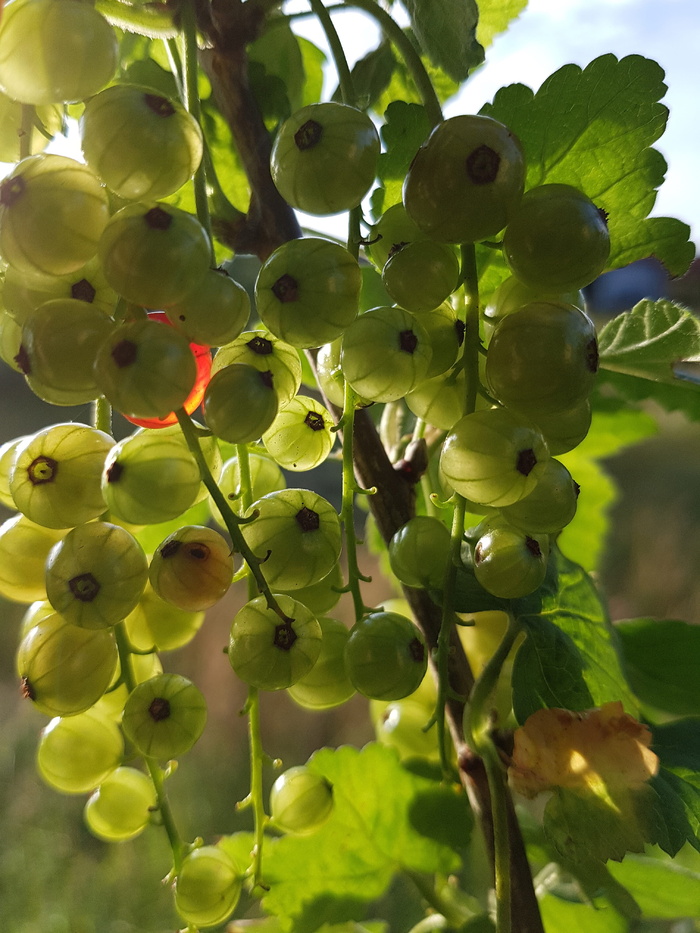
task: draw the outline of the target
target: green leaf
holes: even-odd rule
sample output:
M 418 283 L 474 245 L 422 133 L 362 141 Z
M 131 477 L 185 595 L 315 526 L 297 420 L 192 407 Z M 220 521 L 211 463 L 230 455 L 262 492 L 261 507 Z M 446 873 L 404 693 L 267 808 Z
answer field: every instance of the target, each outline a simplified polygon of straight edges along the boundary
M 401 200 L 403 181 L 409 166 L 417 151 L 430 133 L 430 123 L 425 110 L 421 105 L 394 100 L 385 110 L 385 123 L 379 130 L 386 150 L 379 155 L 377 172 L 383 186 L 383 193 L 380 213 Z
M 484 50 L 477 40 L 476 33 L 479 11 L 475 0 L 403 0 L 409 14 L 414 32 L 424 50 L 432 62 L 442 68 L 454 81 L 461 82 L 467 79 L 471 70 L 484 62 Z
M 649 809 L 647 802 L 649 788 L 645 786 L 639 789 L 627 791 L 616 790 L 609 802 L 592 793 L 577 793 L 564 788 L 557 789 L 545 808 L 544 821 L 545 834 L 560 854 L 571 863 L 594 861 L 605 862 L 611 859 L 619 861 L 629 852 L 642 852 L 649 837 Z
M 672 919 L 697 916 L 700 897 L 700 874 L 678 866 L 668 861 L 631 854 L 620 863 L 610 863 L 608 868 L 613 877 L 626 888 L 639 904 L 645 917 L 660 919 Z
M 558 544 L 564 554 L 590 572 L 596 570 L 603 555 L 609 524 L 608 513 L 617 498 L 617 488 L 599 463 L 601 459 L 656 433 L 657 422 L 645 412 L 633 410 L 608 410 L 594 409 L 591 427 L 587 436 L 579 446 L 560 458 L 581 488 L 575 517 L 559 536 Z
M 382 42 L 377 48 L 369 52 L 354 65 L 351 72 L 356 96 L 356 106 L 364 110 L 373 106 L 389 85 L 397 62 L 389 42 Z M 332 100 L 342 102 L 342 94 L 339 85 L 332 95 Z
M 599 374 L 599 388 L 613 394 L 625 403 L 651 400 L 669 412 L 679 411 L 693 421 L 700 421 L 700 385 L 694 382 L 677 379 L 672 383 L 661 383 L 610 371 L 601 370 Z
M 682 716 L 700 715 L 700 690 L 697 683 L 697 673 L 700 668 L 700 627 L 678 620 L 659 620 L 644 618 L 621 622 L 616 625 L 628 678 L 633 690 L 642 703 L 656 709 Z
M 329 820 L 311 837 L 282 837 L 265 854 L 265 877 L 271 888 L 263 903 L 269 912 L 291 919 L 295 933 L 311 933 L 323 924 L 362 918 L 368 902 L 383 894 L 396 871 L 403 869 L 431 873 L 452 873 L 460 864 L 456 851 L 467 845 L 471 828 L 471 816 L 464 794 L 404 769 L 393 749 L 373 743 L 360 750 L 348 746 L 318 751 L 307 763 L 312 770 L 325 776 L 333 784 L 334 808 Z
M 551 707 L 581 710 L 601 705 L 612 700 L 621 700 L 627 712 L 635 716 L 639 707 L 624 678 L 616 648 L 614 631 L 609 622 L 602 602 L 590 578 L 581 567 L 564 557 L 555 547 L 550 554 L 548 574 L 543 586 L 529 597 L 513 601 L 512 608 L 524 626 L 528 636 L 515 657 L 513 672 L 513 702 L 516 719 L 521 723 L 537 709 Z
M 394 48 L 395 58 L 394 69 L 390 83 L 374 103 L 373 108 L 380 115 L 384 114 L 388 106 L 397 100 L 409 103 L 422 103 L 422 98 L 401 55 Z M 421 51 L 420 45 L 412 30 L 408 29 L 404 32 L 415 46 L 440 102 L 443 103 L 460 91 L 461 83 L 452 79 L 443 69 L 429 60 Z
M 290 112 L 299 109 L 302 105 L 305 75 L 304 63 L 299 43 L 287 20 L 279 17 L 271 18 L 265 33 L 248 46 L 248 59 L 263 66 L 267 76 L 279 79 L 284 86 Z
M 546 933 L 603 933 L 628 933 L 628 921 L 608 905 L 594 906 L 570 901 L 548 894 L 540 902 L 540 909 Z
M 645 300 L 638 303 L 631 311 L 625 312 L 609 321 L 599 335 L 599 361 L 602 368 L 654 381 L 675 381 L 673 367 L 677 362 L 700 359 L 700 323 L 691 312 L 666 300 L 655 301 Z
M 686 841 L 700 852 L 700 719 L 692 718 L 653 728 L 652 750 L 659 756 L 661 767 L 658 775 L 650 782 L 657 795 L 657 814 L 663 820 L 665 832 L 656 841 L 669 855 L 674 856 Z
M 635 55 L 618 60 L 613 54 L 597 58 L 584 71 L 574 64 L 566 65 L 547 79 L 536 94 L 523 85 L 512 85 L 499 91 L 492 103 L 481 110 L 504 123 L 519 136 L 524 148 L 528 167 L 527 187 L 550 183 L 566 183 L 578 187 L 607 212 L 612 244 L 609 268 L 616 268 L 652 254 L 662 261 L 673 275 L 682 275 L 694 257 L 694 246 L 688 242 L 689 227 L 668 217 L 646 219 L 655 204 L 656 188 L 662 183 L 667 166 L 661 154 L 649 148 L 664 132 L 668 110 L 658 102 L 666 92 L 662 70 L 655 62 Z
M 301 37 L 296 37 L 301 51 L 305 80 L 303 88 L 302 107 L 320 101 L 323 89 L 324 73 L 323 68 L 327 59 L 325 53 L 309 40 Z
M 489 46 L 497 35 L 505 31 L 527 6 L 528 0 L 479 0 L 479 18 L 476 35 L 479 43 L 485 48 Z

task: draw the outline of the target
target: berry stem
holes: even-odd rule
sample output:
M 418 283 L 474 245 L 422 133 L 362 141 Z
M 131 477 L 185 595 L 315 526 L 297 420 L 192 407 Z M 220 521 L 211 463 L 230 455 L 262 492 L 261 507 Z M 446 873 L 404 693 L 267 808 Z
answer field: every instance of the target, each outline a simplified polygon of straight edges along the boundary
M 394 20 L 389 13 L 377 4 L 375 0 L 348 0 L 346 7 L 355 7 L 363 10 L 377 21 L 388 39 L 394 44 L 399 51 L 415 83 L 432 126 L 436 126 L 443 121 L 443 115 L 439 99 L 420 55 L 405 32 Z
M 94 427 L 98 430 L 102 431 L 107 434 L 111 435 L 112 431 L 112 407 L 105 397 L 100 397 L 93 402 L 93 413 L 92 422 Z
M 249 798 L 252 805 L 254 818 L 254 846 L 252 852 L 253 859 L 252 868 L 254 888 L 258 886 L 265 887 L 262 880 L 262 865 L 264 838 L 264 828 L 268 819 L 264 804 L 263 781 L 263 765 L 266 757 L 263 749 L 260 718 L 260 699 L 258 687 L 249 686 L 248 697 L 246 708 L 248 719 L 251 776 Z
M 34 107 L 27 104 L 22 104 L 21 109 L 21 122 L 19 140 L 19 158 L 21 160 L 31 155 L 31 146 L 32 136 L 35 125 L 37 119 Z
M 339 78 L 339 82 L 344 103 L 350 106 L 356 106 L 356 95 L 353 80 L 343 47 L 330 15 L 321 0 L 309 0 L 309 4 L 318 19 L 327 39 Z
M 259 592 L 265 595 L 268 608 L 272 609 L 283 621 L 288 621 L 286 616 L 273 595 L 260 567 L 260 561 L 254 554 L 248 545 L 240 529 L 241 519 L 235 515 L 212 475 L 202 451 L 193 422 L 185 410 L 181 409 L 176 412 L 179 423 L 187 444 L 199 466 L 201 478 L 220 511 L 232 540 L 235 551 L 241 554 L 256 582 Z
M 465 414 L 470 414 L 476 410 L 476 400 L 479 387 L 479 354 L 480 348 L 479 325 L 479 294 L 478 273 L 476 261 L 476 252 L 473 244 L 463 244 L 461 248 L 461 280 L 464 284 L 465 298 L 465 329 L 462 361 L 465 375 L 466 397 Z
M 344 407 L 342 419 L 343 428 L 342 445 L 342 495 L 340 516 L 345 530 L 345 544 L 348 567 L 348 586 L 352 596 L 356 622 L 365 615 L 365 607 L 360 588 L 360 581 L 364 578 L 359 569 L 357 558 L 357 542 L 354 521 L 354 497 L 357 487 L 354 471 L 353 447 L 354 443 L 354 418 L 357 395 L 346 380 L 344 390 Z
M 170 844 L 173 856 L 174 872 L 178 873 L 187 849 L 176 826 L 164 784 L 165 775 L 155 759 L 143 756 L 156 793 L 157 807 Z M 118 649 L 122 681 L 131 694 L 137 685 L 131 663 L 131 649 L 123 622 L 119 622 L 114 629 Z
M 201 128 L 201 112 L 198 85 L 197 31 L 195 13 L 191 0 L 186 0 L 181 6 L 184 77 L 184 105 Z M 193 183 L 197 218 L 209 235 L 210 247 L 213 249 L 205 170 L 205 161 L 203 158 L 194 174 Z
M 464 720 L 465 738 L 473 750 L 480 754 L 485 764 L 490 794 L 493 825 L 495 884 L 497 908 L 497 933 L 511 933 L 510 839 L 508 812 L 509 795 L 506 772 L 491 736 L 493 721 L 489 706 L 491 695 L 496 686 L 503 665 L 521 630 L 520 622 L 511 613 L 504 637 L 474 685 Z

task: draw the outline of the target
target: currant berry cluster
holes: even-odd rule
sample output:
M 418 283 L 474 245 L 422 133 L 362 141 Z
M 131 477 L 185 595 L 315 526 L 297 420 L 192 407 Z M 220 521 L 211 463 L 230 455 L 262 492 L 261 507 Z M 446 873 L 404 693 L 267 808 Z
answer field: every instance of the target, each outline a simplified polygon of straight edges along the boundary
M 113 83 L 118 57 L 114 28 L 90 5 L 73 0 L 12 0 L 0 24 L 0 118 L 16 167 L 0 185 L 1 353 L 40 398 L 59 407 L 95 401 L 96 426 L 60 422 L 0 447 L 0 502 L 17 512 L 0 529 L 0 595 L 27 605 L 16 659 L 23 695 L 50 719 L 39 740 L 38 768 L 45 781 L 64 793 L 90 793 L 84 816 L 91 830 L 103 840 L 131 839 L 162 813 L 162 764 L 189 751 L 206 727 L 206 704 L 198 687 L 182 676 L 163 672 L 158 654 L 186 645 L 231 586 L 241 554 L 256 586 L 233 620 L 227 652 L 232 670 L 254 690 L 283 690 L 308 710 L 332 709 L 358 692 L 372 699 L 381 741 L 435 755 L 435 741 L 414 735 L 435 705 L 424 635 L 402 610 L 363 606 L 351 630 L 331 615 L 343 588 L 341 519 L 333 505 L 311 489 L 287 488 L 284 473 L 310 471 L 332 455 L 339 409 L 371 405 L 405 406 L 434 441 L 427 470 L 486 516 L 472 536 L 469 563 L 481 587 L 503 600 L 527 595 L 543 582 L 550 540 L 574 517 L 578 489 L 565 467 L 551 456 L 576 447 L 588 430 L 597 359 L 595 331 L 583 309 L 579 291 L 603 270 L 610 249 L 605 219 L 584 193 L 561 183 L 525 190 L 525 163 L 520 143 L 505 126 L 487 117 L 461 116 L 442 122 L 416 154 L 405 181 L 403 202 L 389 207 L 369 232 L 366 250 L 392 302 L 360 313 L 363 273 L 356 254 L 329 239 L 308 236 L 281 244 L 263 263 L 255 286 L 256 322 L 246 290 L 215 265 L 212 241 L 199 218 L 166 202 L 199 170 L 205 143 L 198 122 L 178 103 L 147 87 Z M 270 169 L 279 192 L 293 208 L 319 215 L 357 209 L 374 182 L 381 145 L 372 119 L 352 106 L 327 102 L 302 108 L 278 129 Z M 190 847 L 176 873 L 175 906 L 189 924 L 208 927 L 228 919 L 238 900 L 245 870 L 223 845 Z M 452 553 L 450 532 L 440 519 L 421 513 L 396 533 L 388 550 L 392 571 L 406 586 L 440 591 Z M 464 321 L 460 248 L 503 232 L 502 252 L 512 273 L 483 311 L 484 366 L 473 365 L 475 322 Z M 333 811 L 333 788 L 309 767 L 284 772 L 269 798 L 273 825 L 281 832 L 309 833 Z M 85 162 L 40 151 L 70 102 L 84 102 L 80 136 Z M 302 390 L 302 351 L 314 351 L 318 386 L 328 404 Z M 135 425 L 133 433 L 116 443 L 104 413 L 110 406 Z M 40 58 L 27 58 L 24 37 L 42 27 Z M 206 501 L 215 528 L 190 519 Z M 135 753 L 145 758 L 145 771 L 130 766 Z M 203 426 L 188 418 L 201 405 Z

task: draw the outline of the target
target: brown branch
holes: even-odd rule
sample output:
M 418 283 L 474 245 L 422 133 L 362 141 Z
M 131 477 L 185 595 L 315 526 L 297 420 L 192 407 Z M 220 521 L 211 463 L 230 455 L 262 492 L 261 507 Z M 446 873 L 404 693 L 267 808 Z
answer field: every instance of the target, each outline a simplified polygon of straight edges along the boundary
M 265 1 L 213 0 L 210 7 L 202 0 L 197 0 L 198 27 L 211 46 L 201 53 L 202 66 L 211 81 L 214 97 L 230 128 L 251 186 L 251 204 L 244 222 L 220 221 L 215 230 L 218 238 L 237 252 L 253 253 L 263 260 L 279 245 L 302 235 L 293 211 L 279 195 L 269 171 L 271 140 L 248 82 L 246 45 L 259 35 L 264 25 Z M 355 468 L 359 483 L 365 488 L 376 486 L 377 494 L 369 497 L 369 505 L 385 542 L 416 513 L 413 487 L 390 461 L 368 412 L 360 410 L 355 413 Z M 448 724 L 458 756 L 461 779 L 482 828 L 493 865 L 493 829 L 488 785 L 482 760 L 465 745 L 462 726 L 463 702 L 450 697 L 446 710 Z M 509 799 L 509 817 L 512 883 L 512 933 L 544 933 L 524 846 L 513 804 Z M 436 647 L 442 613 L 423 589 L 405 588 L 406 597 L 432 651 Z M 459 696 L 468 696 L 475 682 L 456 630 L 451 635 L 450 688 Z

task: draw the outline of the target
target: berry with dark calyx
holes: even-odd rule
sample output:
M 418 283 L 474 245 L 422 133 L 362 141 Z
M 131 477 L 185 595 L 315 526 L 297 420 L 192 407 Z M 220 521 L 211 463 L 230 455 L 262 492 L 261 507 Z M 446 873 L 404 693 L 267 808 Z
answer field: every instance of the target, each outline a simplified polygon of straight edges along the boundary
M 422 231 L 432 239 L 449 243 L 470 243 L 494 236 L 505 227 L 520 201 L 524 187 L 525 165 L 521 146 L 517 138 L 502 123 L 485 116 L 461 115 L 446 120 L 439 124 L 416 154 L 407 174 L 404 186 L 404 204 L 408 213 Z
M 428 660 L 428 650 L 421 632 L 409 619 L 395 612 L 376 611 L 355 623 L 351 630 L 345 650 L 346 668 L 350 679 L 359 693 L 373 699 L 396 700 L 407 696 L 418 688 L 426 672 Z
M 589 284 L 604 271 L 610 251 L 610 240 L 605 216 L 585 194 L 572 186 L 561 184 L 548 184 L 531 189 L 525 193 L 517 210 L 511 218 L 505 231 L 503 243 L 504 256 L 513 274 L 526 285 L 534 289 L 562 292 L 577 290 Z
M 380 148 L 379 136 L 371 118 L 356 108 L 333 102 L 324 102 L 303 107 L 291 116 L 281 127 L 276 137 L 271 156 L 271 173 L 276 187 L 291 206 L 311 214 L 328 215 L 351 209 L 358 206 L 374 181 Z
M 274 377 L 271 371 L 261 371 L 245 363 L 232 363 L 214 374 L 206 389 L 203 401 L 203 413 L 206 424 L 217 437 L 234 444 L 250 443 L 260 438 L 273 422 L 278 412 L 279 400 L 274 385 Z
M 333 810 L 333 789 L 329 781 L 306 766 L 295 766 L 284 771 L 275 781 L 270 792 L 270 811 L 273 826 L 285 833 L 300 835 L 310 835 L 326 822 Z
M 487 409 L 468 414 L 456 423 L 444 441 L 440 462 L 440 467 L 445 478 L 455 491 L 478 504 L 500 507 L 516 502 L 533 490 L 541 475 L 550 453 L 542 435 L 533 423 L 504 409 Z
M 21 681 L 22 696 L 31 700 L 40 712 L 50 716 L 73 716 L 90 708 L 104 695 L 112 681 L 118 662 L 117 646 L 112 632 L 107 630 L 91 630 L 80 628 L 51 610 L 27 630 L 21 640 L 17 653 L 16 668 Z
M 315 237 L 307 237 L 288 241 L 276 249 L 262 266 L 255 287 L 256 306 L 263 323 L 278 337 L 297 348 L 318 347 L 341 336 L 358 314 L 362 276 L 358 262 L 345 248 L 331 241 Z
M 249 601 L 236 615 L 231 628 L 228 655 L 232 668 L 244 682 L 264 690 L 276 690 L 288 688 L 311 670 L 318 659 L 321 650 L 322 630 L 315 616 L 303 605 L 290 596 L 275 593 L 275 598 L 283 616 L 268 606 L 264 595 Z
M 511 526 L 503 519 L 487 519 L 483 524 L 483 533 L 479 537 L 474 548 L 473 563 L 477 581 L 491 594 L 500 598 L 509 599 L 524 597 L 538 588 L 544 580 L 549 552 L 549 541 L 547 535 L 527 533 Z
M 541 301 L 531 303 L 502 320 L 491 337 L 486 358 L 486 380 L 490 392 L 507 407 L 535 418 L 541 413 L 545 415 L 576 406 L 585 400 L 593 389 L 598 367 L 598 354 L 595 327 L 586 314 L 574 306 Z
M 147 559 L 139 543 L 128 531 L 120 526 L 104 522 L 90 522 L 74 528 L 51 550 L 46 565 L 46 587 L 47 597 L 56 610 L 76 626 L 92 629 L 107 628 L 121 621 L 135 608 L 144 590 L 148 574 Z
M 2 302 L 17 321 L 22 325 L 29 315 L 49 301 L 70 299 L 100 310 L 108 319 L 113 312 L 117 298 L 116 294 L 107 284 L 96 257 L 68 275 L 47 275 L 39 273 L 28 274 L 19 272 L 11 266 L 7 268 L 2 288 Z
M 200 490 L 201 480 L 199 469 L 194 457 L 185 445 L 175 437 L 161 436 L 161 432 L 144 432 L 126 438 L 114 446 L 106 460 L 102 481 L 103 494 L 110 510 L 120 520 L 135 524 L 159 523 L 175 519 L 195 503 Z
M 88 167 L 70 158 L 53 154 L 41 154 L 23 159 L 0 185 L 0 252 L 5 260 L 19 272 L 29 274 L 66 275 L 76 271 L 97 254 L 98 244 L 109 219 L 109 207 L 106 193 L 97 178 Z
M 156 320 L 142 319 L 122 324 L 115 329 L 99 349 L 94 366 L 94 375 L 100 389 L 117 410 L 132 419 L 163 418 L 184 405 L 193 389 L 197 375 L 197 365 L 188 340 L 173 328 Z
M 17 446 L 10 476 L 10 488 L 16 507 L 34 522 L 52 528 L 68 528 L 95 519 L 105 511 L 106 506 L 101 489 L 101 476 L 106 456 L 115 442 L 109 435 L 88 426 L 75 423 L 67 423 L 50 426 L 25 439 Z
M 303 471 L 312 469 L 326 460 L 335 442 L 335 435 L 331 430 L 334 424 L 327 409 L 319 402 L 310 397 L 298 395 L 280 411 L 270 427 L 263 435 L 262 439 L 266 449 L 280 466 L 291 471 Z
M 524 498 L 513 504 L 502 508 L 501 513 L 504 519 L 512 526 L 529 533 L 542 534 L 557 534 L 575 517 L 579 488 L 566 468 L 558 459 L 550 458 L 545 465 L 541 476 L 533 491 Z
M 107 281 L 116 292 L 127 300 L 151 309 L 159 309 L 181 302 L 189 292 L 196 289 L 210 267 L 211 251 L 207 233 L 195 216 L 165 203 L 142 204 L 136 203 L 123 208 L 113 215 L 105 229 L 99 245 L 99 255 Z
M 341 532 L 338 514 L 329 502 L 313 491 L 301 489 L 286 489 L 265 496 L 253 503 L 249 513 L 257 512 L 257 518 L 241 527 L 249 546 L 261 561 L 265 578 L 275 590 L 295 590 L 312 585 L 328 575 L 339 559 L 341 548 Z
M 428 239 L 408 214 L 403 204 L 399 203 L 388 208 L 369 232 L 365 248 L 370 258 L 381 273 L 390 257 L 404 246 L 416 242 L 424 242 Z
M 106 185 L 120 197 L 135 200 L 157 200 L 171 195 L 190 179 L 199 165 L 203 151 L 202 134 L 197 122 L 179 102 L 164 97 L 147 88 L 125 84 L 116 84 L 99 93 L 87 102 L 81 121 L 81 145 L 87 163 Z
M 430 361 L 432 352 L 428 336 L 418 319 L 402 308 L 383 306 L 364 312 L 346 331 L 342 340 L 341 365 L 345 378 L 361 397 L 377 402 L 395 401 L 407 394 L 425 377 Z
M 398 305 L 411 312 L 429 312 L 438 307 L 457 288 L 460 272 L 459 261 L 453 247 L 433 241 L 409 243 L 399 248 L 391 254 L 382 272 L 382 281 L 389 295 Z
M 250 300 L 245 289 L 231 278 L 223 269 L 209 269 L 195 291 L 189 293 L 182 301 L 168 307 L 166 311 L 168 318 L 173 325 L 191 341 L 200 344 L 217 347 L 230 343 L 240 335 L 247 323 L 250 315 Z
M 157 549 L 149 567 L 149 580 L 155 592 L 167 602 L 187 611 L 199 611 L 211 607 L 224 596 L 232 582 L 234 563 L 230 544 L 218 531 L 202 526 L 183 526 L 165 539 Z
M 206 723 L 207 707 L 204 698 L 198 688 L 186 678 L 177 674 L 165 673 L 136 685 L 125 705 L 122 723 L 125 735 L 143 756 L 166 760 L 181 755 L 190 749 L 200 737 Z
M 268 372 L 272 373 L 272 381 L 281 408 L 295 396 L 301 385 L 302 370 L 298 350 L 269 332 L 260 330 L 243 332 L 233 341 L 220 348 L 215 355 L 212 366 L 212 375 L 233 363 L 241 363 L 249 365 L 264 373 Z

